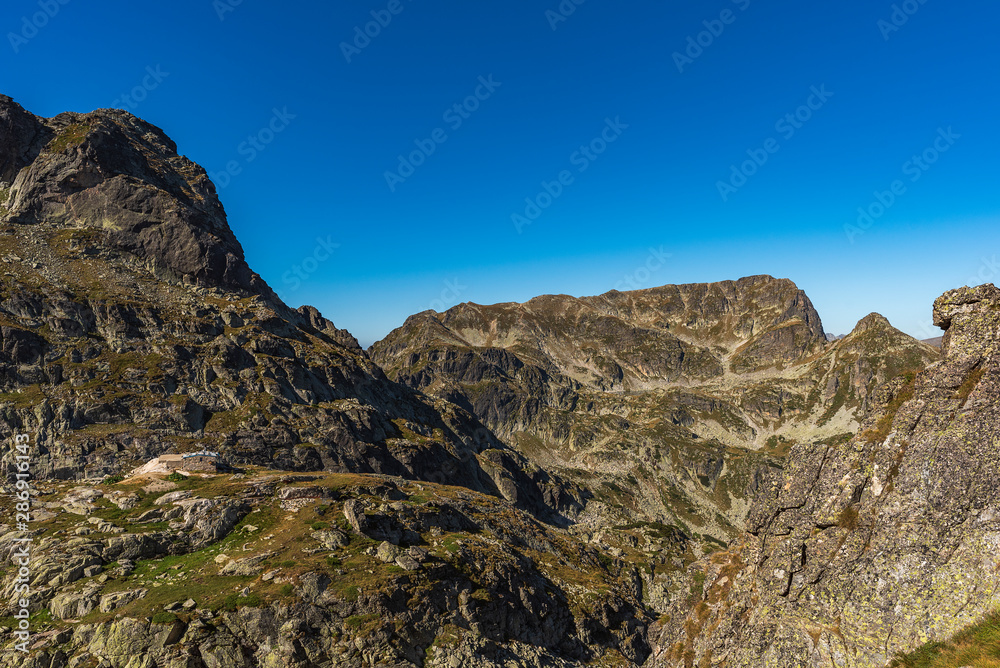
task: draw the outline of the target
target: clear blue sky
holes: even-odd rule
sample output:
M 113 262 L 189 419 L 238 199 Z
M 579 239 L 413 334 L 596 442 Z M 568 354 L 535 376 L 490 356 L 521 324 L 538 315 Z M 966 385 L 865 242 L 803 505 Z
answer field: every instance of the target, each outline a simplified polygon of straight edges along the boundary
M 925 338 L 932 300 L 945 290 L 998 275 L 1000 205 L 998 93 L 1000 7 L 986 0 L 910 0 L 893 25 L 893 3 L 867 0 L 814 3 L 757 0 L 583 1 L 565 21 L 554 19 L 560 1 L 356 0 L 348 3 L 181 0 L 167 3 L 7 0 L 2 13 L 2 90 L 39 116 L 120 105 L 168 131 L 185 154 L 219 177 L 231 161 L 241 171 L 219 192 L 252 266 L 293 306 L 309 302 L 369 345 L 415 312 L 465 302 L 521 301 L 542 293 L 597 294 L 613 288 L 721 280 L 762 273 L 791 278 L 811 296 L 831 333 L 845 333 L 868 312 L 880 311 L 901 329 Z M 437 136 L 433 151 L 403 182 L 385 177 L 417 143 Z M 844 225 L 857 221 L 859 206 L 879 213 L 875 192 L 891 193 L 894 180 L 900 196 L 851 241 Z M 512 222 L 544 188 L 560 193 L 529 226 Z M 743 184 L 730 167 L 766 155 L 767 159 Z M 367 27 L 376 36 L 345 50 L 374 13 L 388 25 Z M 275 111 L 292 114 L 266 131 Z M 908 162 L 926 151 L 934 164 Z M 595 140 L 590 157 L 577 151 Z

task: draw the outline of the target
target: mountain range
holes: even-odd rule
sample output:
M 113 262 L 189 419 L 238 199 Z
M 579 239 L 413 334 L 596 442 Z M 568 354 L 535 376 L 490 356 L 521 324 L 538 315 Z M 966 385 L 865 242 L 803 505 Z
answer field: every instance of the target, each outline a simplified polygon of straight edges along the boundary
M 158 128 L 118 109 L 40 118 L 0 95 L 0 419 L 7 470 L 15 468 L 14 435 L 31 434 L 34 516 L 30 611 L 35 634 L 29 658 L 7 652 L 0 666 L 358 666 L 881 666 L 926 642 L 943 640 L 996 608 L 1000 536 L 994 475 L 998 461 L 996 340 L 1000 294 L 992 285 L 951 291 L 934 304 L 935 321 L 945 332 L 939 347 L 910 337 L 873 312 L 844 337 L 828 337 L 810 299 L 789 280 L 760 275 L 710 284 L 675 285 L 582 298 L 548 294 L 521 304 L 467 305 L 416 314 L 367 351 L 310 305 L 292 309 L 248 266 L 211 179 Z M 209 451 L 232 467 L 216 475 L 132 473 L 159 455 Z M 2 573 L 5 615 L 13 626 L 19 574 L 13 568 Z M 11 558 L 24 529 L 0 525 L 0 554 Z

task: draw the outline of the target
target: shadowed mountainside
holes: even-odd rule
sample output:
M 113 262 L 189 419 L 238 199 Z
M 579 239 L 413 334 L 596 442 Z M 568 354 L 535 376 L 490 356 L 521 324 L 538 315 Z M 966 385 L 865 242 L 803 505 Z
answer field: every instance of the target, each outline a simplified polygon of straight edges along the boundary
M 165 451 L 218 450 L 235 461 L 292 470 L 334 470 L 391 474 L 439 482 L 458 480 L 473 489 L 502 494 L 539 515 L 579 509 L 578 493 L 541 472 L 526 473 L 526 460 L 502 445 L 470 415 L 455 405 L 428 401 L 411 390 L 387 380 L 346 331 L 339 330 L 312 308 L 288 309 L 247 265 L 205 170 L 181 156 L 161 130 L 119 110 L 101 110 L 88 114 L 65 113 L 48 120 L 32 116 L 8 98 L 0 98 L 0 256 L 4 271 L 0 285 L 0 384 L 6 404 L 5 429 L 38 433 L 37 475 L 90 478 L 121 472 Z

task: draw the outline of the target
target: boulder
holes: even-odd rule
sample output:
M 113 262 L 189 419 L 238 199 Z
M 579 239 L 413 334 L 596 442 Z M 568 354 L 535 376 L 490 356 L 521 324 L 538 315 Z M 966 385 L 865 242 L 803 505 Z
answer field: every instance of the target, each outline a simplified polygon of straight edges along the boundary
M 345 547 L 349 544 L 349 539 L 342 531 L 336 529 L 312 531 L 311 536 L 321 544 L 325 549 L 333 551 Z
M 386 541 L 395 545 L 399 544 L 404 534 L 404 528 L 397 523 L 394 519 L 386 515 L 377 513 L 366 514 L 366 504 L 358 499 L 351 499 L 345 503 L 344 510 L 345 517 L 354 530 L 359 533 L 375 540 Z
M 59 593 L 51 600 L 48 607 L 52 615 L 62 620 L 71 619 L 77 619 L 89 613 L 99 605 L 101 588 L 97 586 L 90 586 L 80 591 Z
M 269 552 L 248 557 L 228 561 L 219 571 L 219 575 L 236 576 L 254 576 L 263 572 L 264 567 L 263 562 L 267 560 L 273 553 Z
M 179 501 L 189 499 L 193 496 L 190 491 L 180 490 L 179 491 L 169 492 L 158 497 L 154 502 L 155 505 L 164 505 L 178 502 Z
M 100 602 L 100 611 L 107 613 L 141 598 L 145 597 L 148 592 L 148 589 L 135 589 L 107 594 L 101 597 Z
M 401 554 L 400 548 L 387 541 L 385 541 L 378 546 L 376 555 L 383 563 L 393 563 Z

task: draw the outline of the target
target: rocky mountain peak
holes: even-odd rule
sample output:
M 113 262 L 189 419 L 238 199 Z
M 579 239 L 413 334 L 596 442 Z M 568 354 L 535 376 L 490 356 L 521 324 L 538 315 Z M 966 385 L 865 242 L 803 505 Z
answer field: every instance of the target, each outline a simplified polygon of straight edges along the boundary
M 872 329 L 878 327 L 889 327 L 893 326 L 889 323 L 889 319 L 880 313 L 870 313 L 860 320 L 858 320 L 858 324 L 854 326 L 853 332 L 862 332 L 868 329 Z
M 893 328 L 888 319 L 878 313 L 873 312 L 864 318 L 860 320 L 852 331 L 852 335 L 874 329 L 880 329 Z
M 46 119 L 31 115 L 7 96 L 0 103 L 0 222 L 45 228 L 99 230 L 107 245 L 127 252 L 156 273 L 186 283 L 271 294 L 264 283 L 246 264 L 242 248 L 229 227 L 224 209 L 205 170 L 177 153 L 177 147 L 162 130 L 124 111 L 105 109 L 83 114 L 68 112 Z
M 545 503 L 553 498 L 545 472 L 524 473 L 525 461 L 509 449 L 494 450 L 489 461 L 479 462 L 479 451 L 501 444 L 468 413 L 390 382 L 349 333 L 334 326 L 313 307 L 288 308 L 249 268 L 206 171 L 183 156 L 162 130 L 121 110 L 99 110 L 88 114 L 64 113 L 48 119 L 32 116 L 9 98 L 0 99 L 0 165 L 5 176 L 0 187 L 0 390 L 4 396 L 0 436 L 9 437 L 13 429 L 35 432 L 41 452 L 33 470 L 42 477 L 81 478 L 122 473 L 137 462 L 175 450 L 207 449 L 244 464 L 262 464 L 278 469 L 364 471 L 379 474 L 470 481 L 470 488 L 517 497 L 519 505 L 563 522 Z
M 10 184 L 19 170 L 32 161 L 31 148 L 38 143 L 36 139 L 44 127 L 40 120 L 26 111 L 10 97 L 0 94 L 0 183 Z

